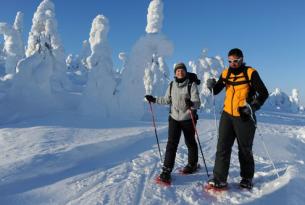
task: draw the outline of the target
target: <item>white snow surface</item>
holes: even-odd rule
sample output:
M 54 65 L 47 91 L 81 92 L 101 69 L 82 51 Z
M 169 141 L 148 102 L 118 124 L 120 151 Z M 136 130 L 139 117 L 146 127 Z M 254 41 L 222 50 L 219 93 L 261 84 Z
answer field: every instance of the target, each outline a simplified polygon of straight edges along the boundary
M 256 166 L 254 181 L 254 188 L 250 191 L 239 189 L 237 184 L 240 180 L 237 147 L 235 143 L 232 153 L 231 165 L 229 175 L 229 191 L 217 194 L 204 192 L 202 187 L 207 180 L 205 169 L 201 168 L 198 173 L 187 176 L 178 175 L 178 168 L 184 166 L 187 161 L 187 150 L 183 140 L 181 140 L 177 153 L 172 185 L 168 187 L 162 187 L 154 183 L 154 179 L 160 172 L 160 160 L 156 143 L 154 130 L 150 121 L 102 121 L 98 118 L 89 117 L 65 112 L 59 112 L 9 124 L 2 124 L 0 131 L 0 204 L 78 204 L 190 204 L 302 204 L 305 199 L 304 193 L 305 171 L 304 163 L 305 145 L 305 115 L 294 114 L 262 113 L 258 114 L 259 125 L 254 144 L 254 154 Z M 198 125 L 198 132 L 209 172 L 213 169 L 217 136 L 214 125 L 214 120 L 209 116 L 201 116 Z M 167 121 L 157 121 L 157 130 L 160 140 L 161 150 L 164 154 L 167 138 Z M 263 147 L 261 138 L 262 136 L 280 176 L 277 178 Z M 199 160 L 203 168 L 201 156 Z

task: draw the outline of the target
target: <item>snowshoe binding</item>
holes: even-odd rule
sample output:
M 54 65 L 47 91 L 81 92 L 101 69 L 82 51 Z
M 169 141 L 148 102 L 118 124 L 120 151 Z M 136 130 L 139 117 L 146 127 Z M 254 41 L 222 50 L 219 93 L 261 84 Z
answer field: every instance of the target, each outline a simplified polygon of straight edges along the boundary
M 242 178 L 242 179 L 239 184 L 241 188 L 243 188 L 251 190 L 253 188 L 253 184 L 252 179 Z
M 171 184 L 171 172 L 168 168 L 164 168 L 163 166 L 163 171 L 161 173 L 156 179 L 157 180 L 155 180 L 157 184 L 165 186 L 170 186 Z
M 206 192 L 210 191 L 214 191 L 219 192 L 226 191 L 228 188 L 228 183 L 226 182 L 222 182 L 215 178 L 213 178 L 209 180 L 207 184 L 204 185 L 204 189 Z

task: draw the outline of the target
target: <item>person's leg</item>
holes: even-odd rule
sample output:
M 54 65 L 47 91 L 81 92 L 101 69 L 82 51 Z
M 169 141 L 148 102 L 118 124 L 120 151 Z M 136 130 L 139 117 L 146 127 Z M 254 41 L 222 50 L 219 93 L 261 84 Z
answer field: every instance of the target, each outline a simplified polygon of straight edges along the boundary
M 169 119 L 168 138 L 166 149 L 164 162 L 163 166 L 168 169 L 171 171 L 169 172 L 171 172 L 174 166 L 175 161 L 176 153 L 178 146 L 181 134 L 181 128 L 178 121 L 175 120 L 171 118 Z
M 234 120 L 234 129 L 236 130 L 236 134 L 238 143 L 239 153 L 238 151 L 239 156 L 240 168 L 241 170 L 240 175 L 242 178 L 251 179 L 253 178 L 254 174 L 255 167 L 252 150 L 254 137 L 256 128 L 255 127 L 253 120 L 243 121 L 242 120 L 238 118 Z
M 213 172 L 214 176 L 218 181 L 225 182 L 227 181 L 228 172 L 230 164 L 231 153 L 232 147 L 234 143 L 235 137 L 235 133 L 233 127 L 232 117 L 228 114 L 224 112 L 223 112 L 220 120 L 219 131 L 219 136 L 217 146 L 217 150 L 216 155 L 215 164 Z
M 188 164 L 192 166 L 193 167 L 197 167 L 198 159 L 198 148 L 197 143 L 195 137 L 195 132 L 193 124 L 191 120 L 189 120 L 181 123 L 182 128 L 186 145 L 188 149 Z

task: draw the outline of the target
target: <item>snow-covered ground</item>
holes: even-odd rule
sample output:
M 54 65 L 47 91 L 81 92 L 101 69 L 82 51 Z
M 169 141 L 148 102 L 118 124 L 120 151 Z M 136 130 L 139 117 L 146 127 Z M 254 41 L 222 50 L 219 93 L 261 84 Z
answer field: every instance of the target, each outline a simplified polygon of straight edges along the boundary
M 88 39 L 83 42 L 82 52 L 76 55 L 66 55 L 57 27 L 55 4 L 50 0 L 42 0 L 33 16 L 31 31 L 28 36 L 27 45 L 23 42 L 23 13 L 17 12 L 14 24 L 0 22 L 0 35 L 4 40 L 0 46 L 0 205 L 22 204 L 124 204 L 238 204 L 242 203 L 263 204 L 275 203 L 280 204 L 302 204 L 305 199 L 304 192 L 305 121 L 304 108 L 300 103 L 298 90 L 294 89 L 290 96 L 276 88 L 264 106 L 265 112 L 258 117 L 260 123 L 255 142 L 254 151 L 256 163 L 255 188 L 251 191 L 239 190 L 237 186 L 239 179 L 239 165 L 236 146 L 233 151 L 229 180 L 229 191 L 217 195 L 209 194 L 203 191 L 203 184 L 208 180 L 204 168 L 194 175 L 182 176 L 178 174 L 177 169 L 185 165 L 187 158 L 187 151 L 183 142 L 179 148 L 173 178 L 173 185 L 167 188 L 156 185 L 153 179 L 159 174 L 161 166 L 155 136 L 146 103 L 143 99 L 145 94 L 162 96 L 172 78 L 169 66 L 166 61 L 174 53 L 174 45 L 162 31 L 164 6 L 162 0 L 153 0 L 149 3 L 145 33 L 138 38 L 130 52 L 120 52 L 119 57 L 122 62 L 122 70 L 114 69 L 111 47 L 108 42 L 108 32 L 111 26 L 107 17 L 101 14 L 94 18 Z M 215 104 L 206 85 L 206 79 L 213 77 L 217 78 L 226 65 L 220 56 L 210 57 L 204 48 L 198 59 L 189 62 L 189 71 L 196 72 L 202 83 L 199 87 L 203 113 L 209 113 Z M 198 123 L 198 129 L 209 172 L 213 169 L 217 136 L 213 118 L 205 114 Z M 164 153 L 167 139 L 167 108 L 154 107 L 157 114 L 164 114 L 157 117 L 158 133 L 160 138 L 162 151 Z M 263 137 L 278 170 L 279 179 L 274 171 L 260 138 Z M 216 103 L 218 110 L 222 109 L 223 96 L 216 96 Z M 283 114 L 288 112 L 296 114 Z
M 256 166 L 255 185 L 252 191 L 240 190 L 237 185 L 239 181 L 239 167 L 236 144 L 233 151 L 229 179 L 230 190 L 217 195 L 204 192 L 202 187 L 207 178 L 204 167 L 195 175 L 183 176 L 179 175 L 177 169 L 185 164 L 187 160 L 187 151 L 182 138 L 178 151 L 172 186 L 168 187 L 160 187 L 154 183 L 154 178 L 160 173 L 160 161 L 153 128 L 150 121 L 107 121 L 87 116 L 81 116 L 67 112 L 63 113 L 58 112 L 53 114 L 25 120 L 12 124 L 1 125 L 0 134 L 0 204 L 118 204 L 242 204 L 246 203 L 255 204 L 302 204 L 305 199 L 305 169 L 304 165 L 305 147 L 305 116 L 293 114 L 263 113 L 258 116 L 260 122 L 255 140 L 254 151 Z M 213 117 L 201 116 L 198 125 L 198 129 L 209 172 L 213 169 L 217 135 L 215 130 Z M 164 152 L 167 138 L 167 121 L 158 121 L 157 126 L 160 139 L 162 152 Z M 262 144 L 261 135 L 281 176 L 278 180 L 269 161 Z

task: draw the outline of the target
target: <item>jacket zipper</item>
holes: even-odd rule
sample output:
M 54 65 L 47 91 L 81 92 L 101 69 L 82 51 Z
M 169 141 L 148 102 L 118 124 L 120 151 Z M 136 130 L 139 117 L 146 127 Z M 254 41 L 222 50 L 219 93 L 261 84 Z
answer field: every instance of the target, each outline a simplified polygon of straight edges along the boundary
M 231 103 L 231 112 L 232 116 L 234 116 L 233 113 L 233 101 L 235 93 L 235 89 L 233 85 L 232 84 L 233 92 Z

